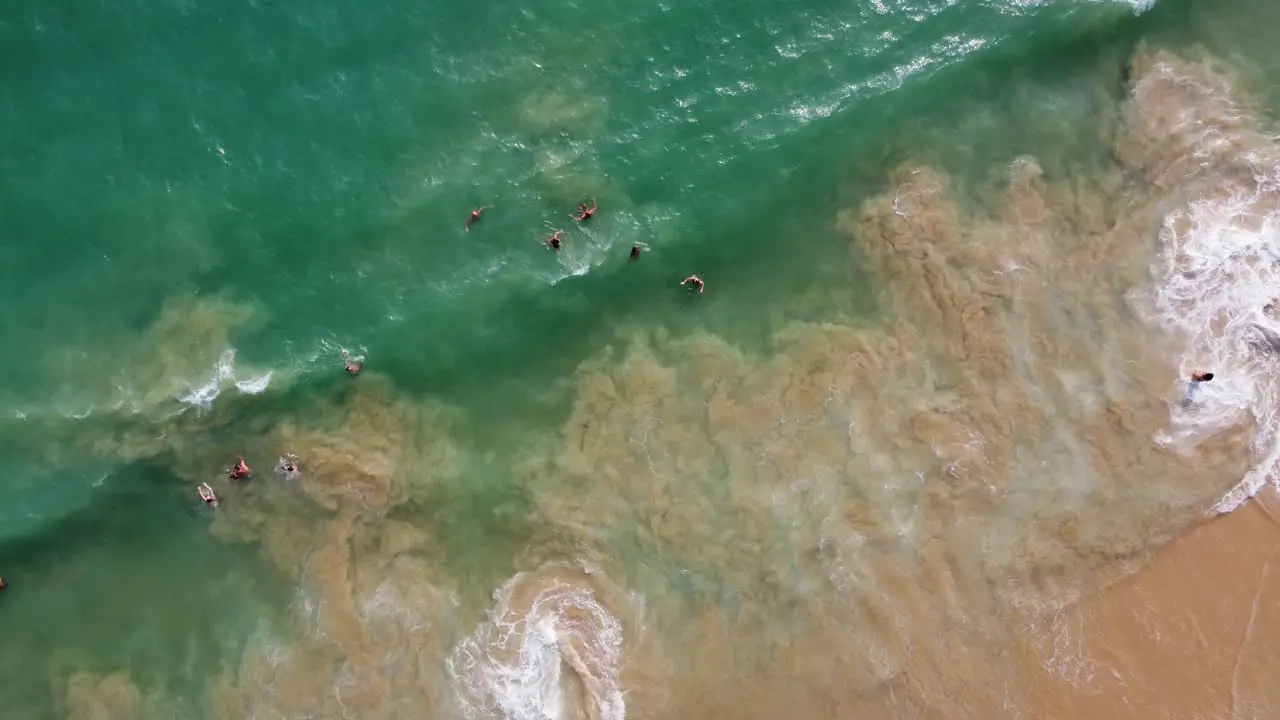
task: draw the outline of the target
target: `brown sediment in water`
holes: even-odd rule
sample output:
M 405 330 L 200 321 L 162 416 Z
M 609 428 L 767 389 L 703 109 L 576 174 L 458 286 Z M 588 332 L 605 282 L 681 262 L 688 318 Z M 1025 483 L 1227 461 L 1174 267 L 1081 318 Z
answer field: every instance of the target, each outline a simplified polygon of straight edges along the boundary
M 294 627 L 264 630 L 250 647 L 236 673 L 219 678 L 209 700 L 214 717 L 237 718 L 268 708 L 287 716 L 388 717 L 422 708 L 439 708 L 445 683 L 442 665 L 451 633 L 444 631 L 451 606 L 447 580 L 414 553 L 426 543 L 426 534 L 404 522 L 385 518 L 386 513 L 422 489 L 447 480 L 456 472 L 455 451 L 444 411 L 433 404 L 415 405 L 396 400 L 387 381 L 371 373 L 348 392 L 340 406 L 314 409 L 313 419 L 282 425 L 260 443 L 262 447 L 283 448 L 298 455 L 303 466 L 295 481 L 264 474 L 227 491 L 212 531 L 227 540 L 260 542 L 269 559 L 299 582 L 300 594 L 294 609 Z M 184 460 L 184 472 L 198 472 L 200 457 Z
M 504 693 L 557 692 L 509 680 L 523 659 L 560 674 L 556 684 L 566 717 L 632 718 L 1019 717 L 1125 716 L 1131 707 L 1222 707 L 1222 680 L 1176 706 L 1158 687 L 1191 676 L 1149 653 L 1226 647 L 1205 641 L 1166 647 L 1163 638 L 1212 625 L 1215 638 L 1238 635 L 1234 620 L 1198 616 L 1214 589 L 1178 593 L 1191 562 L 1212 562 L 1224 595 L 1248 595 L 1239 578 L 1266 576 L 1254 623 L 1269 628 L 1272 573 L 1255 568 L 1259 550 L 1221 561 L 1205 538 L 1265 539 L 1255 509 L 1198 527 L 1162 550 L 1144 572 L 1122 579 L 1238 482 L 1253 460 L 1247 421 L 1184 443 L 1156 442 L 1180 409 L 1175 338 L 1148 322 L 1129 294 L 1146 286 L 1168 200 L 1205 182 L 1213 163 L 1231 159 L 1167 137 L 1185 131 L 1186 113 L 1239 113 L 1239 107 L 1196 94 L 1219 79 L 1204 65 L 1145 53 L 1135 60 L 1135 90 L 1114 140 L 1119 166 L 1097 178 L 1047 177 L 1032 157 L 1014 162 L 1000 191 L 979 206 L 941 169 L 909 164 L 891 172 L 885 189 L 835 220 L 880 284 L 884 320 L 794 323 L 777 334 L 769 354 L 749 353 L 711 335 L 673 338 L 660 329 L 631 331 L 577 369 L 568 421 L 513 468 L 533 498 L 532 523 L 551 528 L 515 558 L 519 568 L 477 624 L 454 606 L 456 578 L 430 562 L 432 532 L 386 516 L 461 473 L 447 411 L 403 400 L 377 375 L 364 376 L 340 401 L 266 433 L 259 447 L 299 455 L 303 473 L 294 485 L 266 476 L 228 494 L 213 531 L 228 540 L 253 541 L 301 586 L 295 627 L 262 634 L 238 668 L 216 679 L 208 694 L 219 718 L 271 709 L 290 717 L 504 716 Z M 1235 711 L 1269 701 L 1262 671 L 1267 647 L 1250 631 L 1231 673 Z M 180 473 L 201 479 L 215 450 L 197 450 L 181 460 Z M 1206 649 L 1204 670 L 1221 678 L 1221 652 Z
M 725 717 L 832 716 L 886 689 L 909 666 L 937 667 L 948 698 L 967 694 L 957 658 L 980 658 L 1002 678 L 1020 677 L 1015 659 L 983 651 L 1017 644 L 1024 631 L 1089 588 L 1120 578 L 1215 502 L 1250 467 L 1252 430 L 1244 423 L 1179 446 L 1156 443 L 1176 404 L 1176 342 L 1143 320 L 1124 294 L 1146 284 L 1168 189 L 1120 177 L 1046 180 L 1033 158 L 1011 166 L 1006 191 L 988 208 L 965 207 L 940 170 L 908 165 L 892 173 L 888 189 L 838 220 L 883 284 L 884 326 L 795 324 L 776 338 L 776 355 L 753 358 L 710 336 L 676 340 L 641 334 L 580 368 L 575 405 L 558 450 L 528 478 L 543 516 L 579 529 L 582 545 L 612 546 L 610 573 L 643 591 L 653 613 L 675 627 L 699 617 L 700 641 L 678 660 L 675 716 Z M 1148 163 L 1124 168 L 1171 178 L 1178 161 L 1158 165 L 1163 94 L 1137 93 L 1128 109 L 1134 125 L 1115 140 Z M 1135 64 L 1177 73 L 1193 87 L 1206 68 L 1162 56 Z M 1029 688 L 1013 688 L 1001 701 L 1015 708 L 1032 701 Z M 1173 93 L 1183 112 L 1194 97 Z M 719 680 L 693 669 L 720 667 Z M 1189 152 L 1175 142 L 1165 152 Z
M 126 672 L 118 672 L 106 675 L 98 675 L 87 672 L 78 672 L 65 679 L 65 706 L 61 709 L 69 720 L 159 720 L 176 717 L 174 706 L 169 699 L 156 692 L 145 693 Z

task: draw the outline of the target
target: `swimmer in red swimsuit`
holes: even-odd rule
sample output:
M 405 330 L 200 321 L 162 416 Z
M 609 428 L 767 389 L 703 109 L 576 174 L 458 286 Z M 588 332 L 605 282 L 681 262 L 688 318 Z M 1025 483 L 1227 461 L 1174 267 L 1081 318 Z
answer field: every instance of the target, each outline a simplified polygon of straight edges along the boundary
M 596 201 L 592 199 L 589 206 L 584 202 L 579 206 L 577 215 L 570 215 L 576 222 L 583 223 L 592 218 L 598 208 Z
M 705 283 L 698 275 L 694 274 L 684 280 L 679 284 L 683 287 L 687 284 L 691 284 L 701 295 L 705 288 Z
M 248 478 L 251 474 L 251 470 L 242 457 L 238 457 L 236 466 L 228 473 L 228 478 L 235 480 Z
M 481 215 L 485 210 L 494 207 L 492 206 L 483 206 L 473 210 L 471 213 L 464 226 L 464 230 L 469 231 L 471 225 L 480 219 Z

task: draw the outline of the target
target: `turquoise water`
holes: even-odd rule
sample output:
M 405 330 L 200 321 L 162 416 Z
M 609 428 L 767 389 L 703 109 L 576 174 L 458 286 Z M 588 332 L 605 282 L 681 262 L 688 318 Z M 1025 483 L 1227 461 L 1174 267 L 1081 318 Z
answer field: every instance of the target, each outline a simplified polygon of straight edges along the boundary
M 1202 27 L 1199 5 L 1173 0 L 1144 13 L 1117 2 L 811 2 L 799 7 L 749 3 L 505 3 L 474 9 L 438 2 L 240 2 L 209 5 L 142 0 L 108 5 L 19 2 L 0 12 L 0 48 L 10 59 L 0 79 L 0 302 L 9 369 L 0 390 L 0 452 L 11 472 L 0 483 L 0 572 L 6 580 L 0 665 L 9 679 L 0 702 L 27 717 L 60 717 L 104 707 L 120 716 L 249 717 L 276 698 L 285 717 L 301 716 L 304 695 L 375 667 L 352 659 L 381 642 L 376 628 L 350 641 L 307 608 L 338 602 L 320 563 L 349 580 L 367 622 L 384 586 L 410 608 L 437 607 L 431 637 L 396 635 L 423 658 L 413 668 L 422 696 L 365 683 L 363 717 L 454 716 L 575 717 L 596 700 L 599 682 L 558 708 L 450 701 L 463 655 L 496 590 L 550 562 L 595 562 L 616 585 L 595 587 L 596 599 L 667 589 L 670 602 L 652 599 L 656 636 L 677 632 L 679 613 L 715 606 L 732 622 L 750 622 L 752 549 L 743 546 L 700 567 L 683 543 L 740 544 L 744 516 L 716 510 L 748 497 L 731 451 L 743 438 L 715 435 L 720 455 L 669 445 L 656 460 L 648 437 L 698 423 L 696 407 L 640 417 L 651 397 L 715 395 L 693 369 L 699 361 L 763 367 L 804 323 L 874 324 L 893 310 L 880 277 L 835 218 L 886 187 L 891 170 L 906 161 L 945 167 L 965 201 L 977 202 L 1016 157 L 1033 152 L 1047 177 L 1103 177 L 1114 160 L 1098 126 L 1125 93 L 1126 63 L 1144 37 L 1229 51 L 1242 33 L 1226 21 Z M 779 634 L 811 623 L 803 602 L 824 582 L 807 565 L 830 548 L 777 517 L 759 522 L 772 579 Z M 256 642 L 291 647 L 331 635 L 349 656 L 295 677 L 292 700 L 260 690 Z M 627 494 L 651 479 L 608 455 L 610 446 L 703 485 L 697 506 L 678 482 L 646 499 Z M 679 689 L 692 672 L 671 655 L 624 681 Z M 1182 512 L 1234 483 L 1237 475 L 1162 502 Z M 231 487 L 220 475 L 239 453 L 257 470 L 249 487 Z M 270 471 L 284 451 L 301 456 L 304 480 L 290 484 Z M 219 489 L 219 517 L 198 505 L 193 486 L 208 480 Z M 599 200 L 599 216 L 579 228 L 566 216 L 586 197 Z M 340 346 L 368 356 L 362 377 L 343 376 Z M 797 456 L 822 456 L 819 439 L 782 434 Z M 695 271 L 708 281 L 702 297 L 681 293 L 676 283 Z M 624 489 L 592 507 L 592 479 Z M 559 254 L 540 243 L 556 227 L 568 230 Z M 634 410 L 626 431 L 591 433 Z M 492 204 L 467 233 L 462 230 L 470 208 Z M 670 513 L 698 531 L 663 532 Z M 624 412 L 591 394 L 604 382 Z M 765 388 L 774 371 L 765 369 L 742 386 Z M 647 346 L 671 376 L 645 366 Z M 600 699 L 593 716 L 615 717 L 617 709 Z M 681 345 L 710 339 L 734 352 Z M 814 489 L 810 508 L 832 502 Z

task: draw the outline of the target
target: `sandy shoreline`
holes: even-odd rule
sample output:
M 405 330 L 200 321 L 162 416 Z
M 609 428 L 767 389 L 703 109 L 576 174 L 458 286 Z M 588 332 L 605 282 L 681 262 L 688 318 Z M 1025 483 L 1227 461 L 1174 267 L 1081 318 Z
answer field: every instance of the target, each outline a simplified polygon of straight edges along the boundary
M 956 648 L 947 667 L 915 665 L 896 681 L 884 699 L 888 707 L 864 708 L 872 716 L 911 718 L 1190 718 L 1247 720 L 1275 717 L 1280 713 L 1280 689 L 1273 680 L 1280 671 L 1280 650 L 1273 641 L 1280 633 L 1280 496 L 1268 489 L 1233 512 L 1213 518 L 1191 528 L 1157 552 L 1137 572 L 1105 590 L 1085 598 L 1024 632 L 1014 648 Z
M 1269 490 L 1237 510 L 1193 527 L 1160 551 L 1134 576 L 1066 611 L 1075 615 L 1071 630 L 1078 633 L 1081 660 L 1097 665 L 1091 685 L 1060 694 L 1068 709 L 1076 716 L 1246 718 L 1274 717 L 1280 706 L 1280 691 L 1271 680 L 1277 672 L 1277 655 L 1271 641 L 1280 633 L 1280 577 L 1274 560 L 1280 548 L 1280 525 L 1275 520 L 1280 502 Z

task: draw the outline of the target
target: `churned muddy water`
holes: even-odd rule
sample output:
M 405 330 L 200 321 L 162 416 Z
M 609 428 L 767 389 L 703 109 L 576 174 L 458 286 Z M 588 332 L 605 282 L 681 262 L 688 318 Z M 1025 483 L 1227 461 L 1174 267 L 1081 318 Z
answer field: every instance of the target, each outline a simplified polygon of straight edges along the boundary
M 667 26 L 669 9 L 636 10 L 590 30 L 600 49 L 548 49 L 542 8 L 525 10 L 534 28 L 500 25 L 522 55 L 463 49 L 434 34 L 426 59 L 401 48 L 370 65 L 367 86 L 285 84 L 289 97 L 347 119 L 294 125 L 302 139 L 330 130 L 330 146 L 197 124 L 218 170 L 185 171 L 152 154 L 120 193 L 152 203 L 136 215 L 92 207 L 67 220 L 158 234 L 132 256 L 137 286 L 92 318 L 76 316 L 118 290 L 114 270 L 71 262 L 47 273 L 74 289 L 44 297 L 36 321 L 16 312 L 11 341 L 29 349 L 16 364 L 0 446 L 14 472 L 3 486 L 1 700 L 15 717 L 128 718 L 1270 718 L 1280 713 L 1273 634 L 1280 626 L 1276 507 L 1280 157 L 1272 49 L 1260 31 L 1280 10 L 1240 2 L 986 4 L 1003 24 L 976 35 L 985 15 L 948 6 L 821 8 L 748 18 L 702 3 L 688 20 L 712 35 L 666 47 L 675 69 L 638 69 L 609 43 L 657 52 L 635 37 Z M 478 108 L 479 135 L 457 108 L 412 119 L 430 106 L 386 57 L 433 66 L 430 79 Z M 595 193 L 602 213 L 553 255 L 537 245 L 546 216 Z M 497 201 L 466 235 L 453 217 L 479 203 L 422 148 L 431 139 Z M 680 85 L 698 48 L 718 47 L 700 87 Z M 47 267 L 14 246 L 11 285 Z M 370 93 L 354 120 L 325 104 L 346 93 Z M 343 376 L 341 346 L 368 356 L 360 376 Z M 25 237 L 38 211 L 6 215 L 13 237 Z M 224 476 L 237 454 L 255 468 L 247 484 Z M 217 510 L 201 507 L 193 489 L 207 481 L 221 497 Z M 706 293 L 683 294 L 676 284 L 692 271 L 707 279 Z M 343 25 L 339 11 L 310 17 L 327 34 Z M 865 64 L 839 65 L 851 32 Z M 14 289 L 14 304 L 45 291 L 35 282 Z M 52 156 L 31 161 L 56 185 Z

